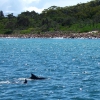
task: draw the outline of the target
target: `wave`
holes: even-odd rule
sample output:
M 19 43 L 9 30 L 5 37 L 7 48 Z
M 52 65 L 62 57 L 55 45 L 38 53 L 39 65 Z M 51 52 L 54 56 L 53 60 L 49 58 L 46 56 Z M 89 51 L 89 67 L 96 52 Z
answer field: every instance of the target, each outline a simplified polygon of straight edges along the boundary
M 54 39 L 65 39 L 62 37 L 53 37 L 55 38 L 51 38 Z
M 18 78 L 18 80 L 24 81 L 25 79 L 30 80 L 32 79 L 26 78 Z
M 10 84 L 12 82 L 8 81 L 0 81 L 0 84 Z
M 6 80 L 8 81 L 0 81 L 0 84 L 14 84 L 23 83 L 25 79 L 29 80 L 31 79 L 23 78 L 19 78 L 17 79 L 12 81 Z

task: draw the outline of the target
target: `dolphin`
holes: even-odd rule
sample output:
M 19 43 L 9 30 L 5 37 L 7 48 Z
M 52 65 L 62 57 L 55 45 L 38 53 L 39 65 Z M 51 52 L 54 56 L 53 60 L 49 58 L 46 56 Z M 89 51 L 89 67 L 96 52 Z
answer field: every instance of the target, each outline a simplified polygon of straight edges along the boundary
M 27 82 L 27 80 L 25 78 L 24 84 L 28 83 Z
M 42 77 L 39 77 L 31 73 L 31 75 L 30 79 L 38 80 L 42 80 L 47 78 Z

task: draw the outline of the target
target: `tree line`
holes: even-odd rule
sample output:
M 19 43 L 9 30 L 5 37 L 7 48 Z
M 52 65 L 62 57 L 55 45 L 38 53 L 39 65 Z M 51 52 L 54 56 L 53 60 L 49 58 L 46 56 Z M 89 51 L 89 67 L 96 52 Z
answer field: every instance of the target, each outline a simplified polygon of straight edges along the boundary
M 0 11 L 0 34 L 12 34 L 16 33 L 21 34 L 26 34 L 30 33 L 32 34 L 36 33 L 38 34 L 46 32 L 62 31 L 67 32 L 81 32 L 79 33 L 86 32 L 96 30 L 100 31 L 100 0 L 93 0 L 91 1 L 86 3 L 82 3 L 76 4 L 78 5 L 62 7 L 52 6 L 47 9 L 45 9 L 39 14 L 34 11 L 29 12 L 29 11 L 22 12 L 21 14 L 18 14 L 18 16 L 14 16 L 13 13 L 9 14 L 6 16 L 5 17 L 3 11 Z

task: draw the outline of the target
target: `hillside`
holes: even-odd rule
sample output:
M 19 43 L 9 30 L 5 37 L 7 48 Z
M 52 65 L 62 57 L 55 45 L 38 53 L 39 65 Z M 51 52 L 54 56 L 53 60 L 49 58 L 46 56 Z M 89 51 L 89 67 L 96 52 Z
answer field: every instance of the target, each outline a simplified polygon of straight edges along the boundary
M 100 31 L 100 0 L 92 0 L 92 1 L 85 3 L 78 4 L 74 6 L 70 6 L 62 7 L 52 6 L 47 9 L 43 9 L 45 10 L 43 12 L 39 14 L 34 11 L 30 12 L 29 11 L 23 12 L 17 16 L 14 16 L 13 13 L 9 14 L 6 16 L 4 16 L 3 11 L 0 11 L 0 34 L 41 34 L 49 32 L 49 33 L 58 31 L 66 33 L 81 33 L 86 32 L 93 31 L 97 30 Z

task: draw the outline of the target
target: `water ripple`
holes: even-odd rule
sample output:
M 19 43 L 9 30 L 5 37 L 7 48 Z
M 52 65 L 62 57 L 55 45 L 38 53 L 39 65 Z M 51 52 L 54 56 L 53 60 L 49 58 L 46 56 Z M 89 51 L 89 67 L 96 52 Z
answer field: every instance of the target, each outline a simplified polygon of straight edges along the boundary
M 38 39 L 40 38 L 34 39 L 17 39 L 19 38 L 7 39 L 3 38 L 1 39 L 0 40 L 0 100 L 53 100 L 99 100 L 100 96 L 100 65 L 100 40 L 98 39 L 95 40 L 87 39 Z M 31 74 L 32 72 L 38 76 L 48 77 L 47 78 L 46 80 L 30 80 L 29 78 Z M 26 78 L 29 82 L 27 84 L 23 84 L 23 83 Z

